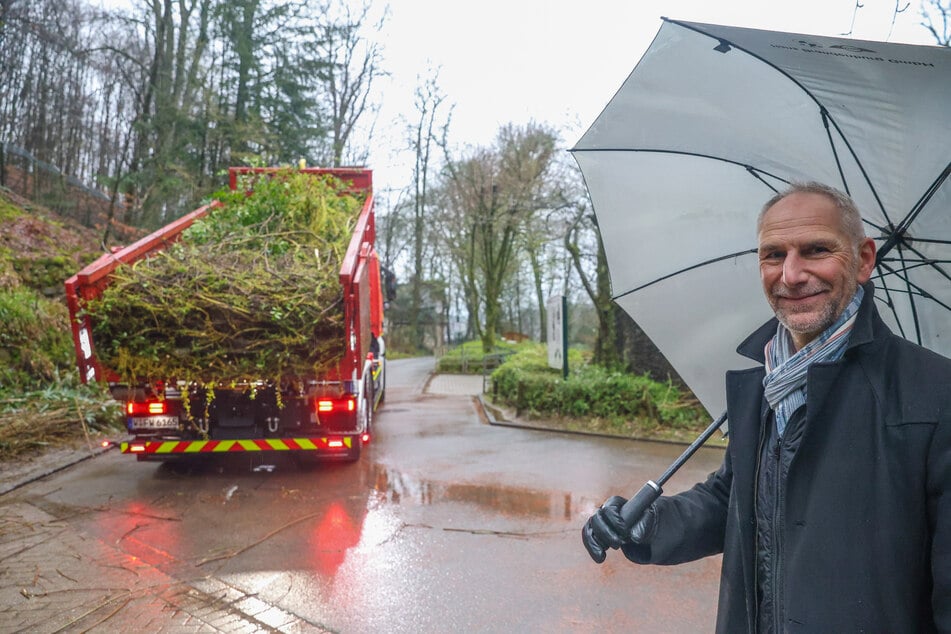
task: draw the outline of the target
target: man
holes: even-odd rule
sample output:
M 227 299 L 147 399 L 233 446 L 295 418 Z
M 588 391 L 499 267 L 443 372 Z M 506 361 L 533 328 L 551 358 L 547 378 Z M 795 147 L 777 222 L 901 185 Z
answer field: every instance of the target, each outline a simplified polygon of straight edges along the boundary
M 792 186 L 766 203 L 758 220 L 758 252 L 764 293 L 776 316 L 739 345 L 738 352 L 766 366 L 726 373 L 730 442 L 721 467 L 704 482 L 679 495 L 659 498 L 630 531 L 619 517 L 624 498 L 612 497 L 588 520 L 583 532 L 584 544 L 595 561 L 603 560 L 606 548 L 620 548 L 634 563 L 674 564 L 723 553 L 717 622 L 717 632 L 951 632 L 951 361 L 894 335 L 880 319 L 873 300 L 874 241 L 866 237 L 855 204 L 840 191 L 815 183 Z

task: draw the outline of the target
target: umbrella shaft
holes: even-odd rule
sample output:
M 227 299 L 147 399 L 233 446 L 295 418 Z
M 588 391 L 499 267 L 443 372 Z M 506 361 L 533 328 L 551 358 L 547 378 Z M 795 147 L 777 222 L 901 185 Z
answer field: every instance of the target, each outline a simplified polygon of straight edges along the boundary
M 660 478 L 656 479 L 656 484 L 661 487 L 674 475 L 699 448 L 709 440 L 724 423 L 728 417 L 725 411 L 721 416 L 711 423 L 693 442 L 667 469 Z
M 628 533 L 647 510 L 663 492 L 662 487 L 677 470 L 721 427 L 726 420 L 728 414 L 724 412 L 720 417 L 711 423 L 708 427 L 681 455 L 678 459 L 674 461 L 657 481 L 650 480 L 639 490 L 637 494 L 625 503 L 620 510 L 620 516 L 624 522 L 625 528 Z

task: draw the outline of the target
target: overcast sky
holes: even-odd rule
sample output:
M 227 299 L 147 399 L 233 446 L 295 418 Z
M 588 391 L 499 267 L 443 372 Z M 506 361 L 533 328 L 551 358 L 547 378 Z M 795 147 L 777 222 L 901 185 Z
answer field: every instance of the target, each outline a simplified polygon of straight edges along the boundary
M 563 130 L 565 147 L 570 147 L 594 120 L 646 50 L 661 25 L 661 16 L 673 19 L 831 36 L 850 34 L 854 38 L 934 45 L 933 37 L 920 25 L 919 0 L 913 0 L 892 26 L 896 0 L 862 0 L 863 7 L 856 12 L 855 0 L 506 0 L 457 1 L 453 0 L 390 0 L 390 15 L 382 35 L 384 66 L 391 76 L 381 83 L 385 100 L 376 126 L 370 160 L 377 192 L 409 185 L 413 155 L 405 146 L 405 118 L 414 121 L 413 90 L 428 67 L 440 67 L 439 86 L 454 109 L 450 137 L 456 144 L 490 145 L 501 124 L 541 121 Z

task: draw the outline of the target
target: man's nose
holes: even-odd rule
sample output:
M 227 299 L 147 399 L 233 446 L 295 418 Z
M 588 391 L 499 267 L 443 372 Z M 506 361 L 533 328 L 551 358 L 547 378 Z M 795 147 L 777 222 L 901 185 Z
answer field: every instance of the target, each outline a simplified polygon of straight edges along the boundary
M 783 283 L 787 286 L 793 286 L 801 284 L 807 281 L 808 275 L 805 269 L 805 263 L 797 253 L 793 252 L 788 252 L 783 262 Z

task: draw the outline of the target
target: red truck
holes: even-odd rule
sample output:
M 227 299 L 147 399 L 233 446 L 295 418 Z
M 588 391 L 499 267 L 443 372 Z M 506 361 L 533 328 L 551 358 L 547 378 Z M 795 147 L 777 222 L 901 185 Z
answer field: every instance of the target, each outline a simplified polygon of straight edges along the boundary
M 81 311 L 85 302 L 99 296 L 117 267 L 140 260 L 176 241 L 185 229 L 220 205 L 217 201 L 192 212 L 128 246 L 103 255 L 64 282 L 81 380 L 107 382 L 113 397 L 126 402 L 126 425 L 130 438 L 119 443 L 122 453 L 136 454 L 139 460 L 166 460 L 179 457 L 230 452 L 285 451 L 303 459 L 331 457 L 358 461 L 363 445 L 370 440 L 372 417 L 385 395 L 384 298 L 380 264 L 375 248 L 375 225 L 371 170 L 303 168 L 303 173 L 333 175 L 366 197 L 339 273 L 345 328 L 344 352 L 322 376 L 300 377 L 291 388 L 268 380 L 214 386 L 212 396 L 207 388 L 194 390 L 175 380 L 129 384 L 97 359 L 90 315 Z M 237 190 L 240 174 L 274 172 L 271 168 L 230 168 L 230 189 Z

